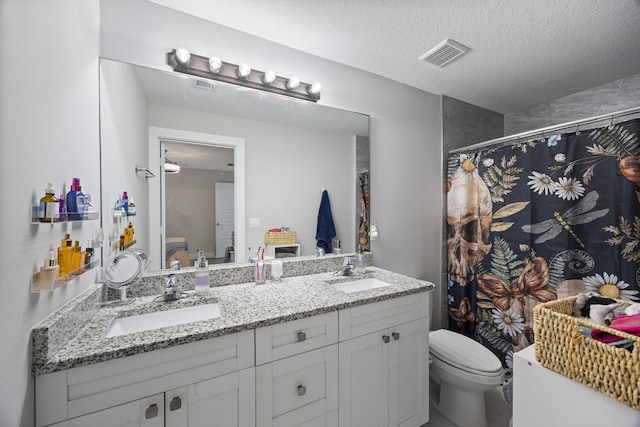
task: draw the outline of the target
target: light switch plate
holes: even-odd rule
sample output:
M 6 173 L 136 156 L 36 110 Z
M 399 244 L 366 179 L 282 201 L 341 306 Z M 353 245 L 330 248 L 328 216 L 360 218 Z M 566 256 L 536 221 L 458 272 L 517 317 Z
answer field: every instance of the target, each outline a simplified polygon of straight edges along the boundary
M 259 228 L 260 226 L 260 218 L 250 218 L 250 228 Z

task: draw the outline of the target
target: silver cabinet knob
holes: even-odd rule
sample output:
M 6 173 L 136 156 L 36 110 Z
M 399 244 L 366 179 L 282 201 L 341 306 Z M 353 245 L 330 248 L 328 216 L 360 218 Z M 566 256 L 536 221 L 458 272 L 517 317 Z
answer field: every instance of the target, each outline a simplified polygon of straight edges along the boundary
M 181 398 L 179 397 L 174 397 L 171 401 L 169 407 L 170 411 L 172 411 L 179 410 L 181 407 Z
M 401 335 L 397 332 L 394 332 L 393 331 L 392 336 L 394 339 L 395 340 L 399 340 L 400 336 Z
M 385 344 L 390 342 L 390 337 L 388 335 L 384 335 L 383 334 L 382 339 Z
M 298 332 L 297 334 L 297 338 L 299 342 L 305 341 L 306 339 L 306 333 L 304 332 Z
M 145 419 L 150 419 L 154 418 L 159 415 L 157 414 L 159 413 L 158 409 L 158 405 L 154 403 L 155 404 L 152 404 L 146 409 L 145 414 Z
M 297 388 L 297 390 L 298 396 L 302 396 L 306 394 L 306 387 L 302 385 L 299 385 Z

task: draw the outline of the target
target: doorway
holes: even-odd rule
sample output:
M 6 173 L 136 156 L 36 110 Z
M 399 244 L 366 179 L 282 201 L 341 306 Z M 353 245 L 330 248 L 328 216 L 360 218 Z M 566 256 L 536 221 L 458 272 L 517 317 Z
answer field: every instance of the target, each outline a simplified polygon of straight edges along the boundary
M 150 232 L 152 269 L 166 269 L 166 261 L 176 254 L 168 252 L 182 249 L 188 255 L 182 254 L 181 265 L 192 265 L 197 255 L 197 249 L 202 249 L 211 261 L 217 260 L 219 254 L 216 244 L 215 183 L 226 181 L 232 185 L 233 199 L 233 232 L 236 249 L 244 247 L 244 201 L 244 139 L 170 129 L 149 127 L 150 157 L 150 168 L 159 171 L 159 180 L 151 180 L 150 204 L 150 224 L 151 230 L 159 230 Z M 165 173 L 168 164 L 176 164 L 181 168 L 179 173 Z M 213 159 L 216 155 L 224 160 L 227 171 L 220 171 L 221 166 L 214 166 L 218 160 Z M 226 157 L 222 155 L 226 151 Z

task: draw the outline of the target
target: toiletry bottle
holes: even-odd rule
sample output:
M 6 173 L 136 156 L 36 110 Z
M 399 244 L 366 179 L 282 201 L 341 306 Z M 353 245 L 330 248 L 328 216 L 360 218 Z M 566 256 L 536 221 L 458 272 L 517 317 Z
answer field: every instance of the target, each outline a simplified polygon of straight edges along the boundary
M 198 258 L 195 265 L 197 269 L 195 273 L 195 293 L 205 293 L 209 292 L 210 287 L 209 276 L 209 271 L 207 267 L 207 261 L 202 250 L 198 249 L 197 252 L 198 254 Z
M 65 237 L 61 241 L 61 245 L 58 249 L 58 253 L 59 275 L 61 277 L 67 274 L 71 271 L 72 267 L 72 263 L 73 243 L 68 233 L 65 233 Z
M 85 205 L 84 195 L 81 191 L 80 178 L 73 178 L 72 181 L 71 190 L 67 193 L 66 198 L 66 207 L 69 220 L 82 220 L 84 215 L 84 203 Z
M 90 247 L 88 247 L 85 252 L 84 261 L 84 265 L 85 269 L 90 269 L 94 267 L 94 259 L 95 261 L 94 249 Z
M 59 275 L 59 265 L 58 265 L 53 251 L 49 251 L 49 256 L 44 261 L 44 265 L 40 268 L 39 279 L 38 281 L 40 290 L 53 290 L 57 282 Z
M 336 255 L 342 254 L 342 249 L 340 240 L 336 240 L 335 247 L 333 251 Z
M 73 247 L 72 258 L 72 272 L 75 274 L 80 274 L 84 272 L 84 261 L 85 255 L 81 248 L 77 239 Z
M 59 220 L 62 221 L 66 221 L 67 219 L 65 213 L 66 215 L 65 204 L 65 197 L 64 193 L 61 193 L 59 199 L 58 197 L 59 207 L 58 211 L 59 213 Z
M 132 244 L 134 240 L 135 232 L 135 231 L 131 222 L 129 222 L 129 223 L 126 230 L 129 236 L 128 238 L 129 242 L 129 244 Z
M 355 272 L 359 274 L 365 273 L 366 269 L 366 261 L 365 256 L 363 252 L 362 247 L 361 248 L 360 246 L 359 251 L 356 255 L 355 260 Z
M 129 216 L 133 216 L 136 215 L 136 208 L 135 203 L 133 198 L 132 197 L 129 201 L 128 206 L 128 214 Z
M 125 216 L 127 216 L 129 215 L 128 210 L 128 195 L 126 191 L 124 191 L 121 198 L 122 202 L 123 209 L 125 212 Z
M 54 197 L 55 191 L 54 187 L 52 182 L 49 182 L 47 188 L 45 188 L 45 196 L 40 199 L 38 214 L 38 218 L 40 222 L 55 222 L 59 221 L 59 205 L 58 200 Z

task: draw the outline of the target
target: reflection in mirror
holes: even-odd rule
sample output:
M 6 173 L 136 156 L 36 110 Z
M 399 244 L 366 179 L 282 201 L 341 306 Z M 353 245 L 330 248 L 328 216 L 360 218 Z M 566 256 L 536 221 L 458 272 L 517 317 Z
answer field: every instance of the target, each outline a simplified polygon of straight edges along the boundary
M 164 262 L 167 238 L 185 238 L 189 262 L 192 266 L 197 249 L 203 249 L 212 260 L 234 260 L 242 262 L 264 242 L 265 231 L 285 226 L 296 232 L 300 255 L 315 255 L 315 235 L 322 190 L 328 190 L 337 236 L 345 253 L 356 252 L 358 243 L 368 245 L 368 116 L 303 101 L 289 99 L 214 81 L 142 67 L 101 58 L 100 90 L 102 211 L 103 228 L 107 234 L 119 235 L 130 221 L 135 229 L 136 246 L 150 252 L 151 270 L 165 269 Z M 203 146 L 233 148 L 233 165 L 221 170 L 208 164 L 192 167 L 194 160 L 181 160 L 178 151 Z M 219 222 L 215 212 L 217 203 L 233 205 L 233 222 L 226 218 L 223 224 L 233 223 L 233 237 L 230 232 L 193 231 L 200 219 L 207 218 L 209 227 Z M 112 208 L 125 190 L 135 200 L 136 216 L 114 217 Z M 176 181 L 205 182 L 209 193 L 206 204 L 202 194 L 196 203 L 187 198 L 189 192 L 198 193 L 191 184 Z M 233 198 L 216 203 L 214 194 L 224 192 L 223 185 L 215 190 L 217 181 L 222 185 L 233 183 Z M 182 167 L 179 174 L 164 174 L 165 157 Z M 225 179 L 216 181 L 196 175 L 225 172 Z M 156 177 L 136 172 L 136 167 L 149 169 Z M 237 141 L 242 141 L 242 150 L 235 149 Z

